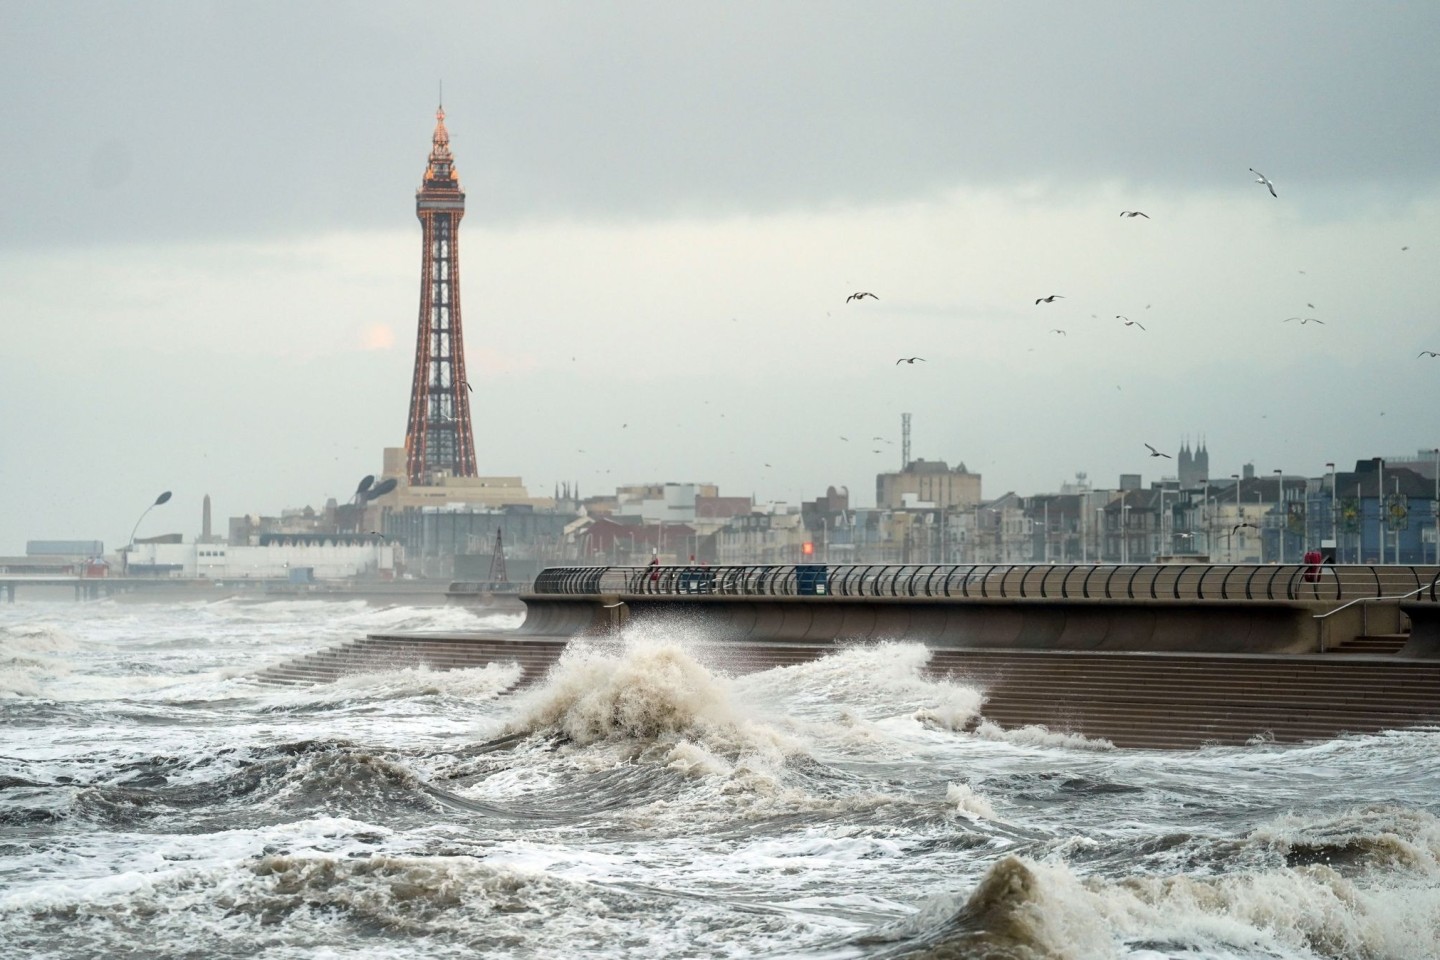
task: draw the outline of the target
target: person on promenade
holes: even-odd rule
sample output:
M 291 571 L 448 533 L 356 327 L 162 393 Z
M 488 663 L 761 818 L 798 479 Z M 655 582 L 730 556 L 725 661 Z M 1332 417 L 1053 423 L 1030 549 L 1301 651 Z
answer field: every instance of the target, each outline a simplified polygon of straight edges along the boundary
M 1323 555 L 1318 549 L 1312 547 L 1304 554 L 1303 561 L 1306 566 L 1304 574 L 1304 580 L 1311 583 L 1318 582 L 1320 578 Z

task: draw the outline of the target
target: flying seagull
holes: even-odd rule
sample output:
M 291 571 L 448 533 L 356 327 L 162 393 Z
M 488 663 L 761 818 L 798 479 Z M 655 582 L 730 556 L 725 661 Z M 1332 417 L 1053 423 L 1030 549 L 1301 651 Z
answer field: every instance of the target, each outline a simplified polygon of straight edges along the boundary
M 1255 182 L 1266 186 L 1273 197 L 1278 197 L 1273 183 L 1266 177 L 1258 171 L 1253 168 L 1249 168 L 1252 173 L 1256 174 L 1257 178 Z
M 1061 335 L 1067 335 L 1065 330 L 1057 328 L 1052 328 L 1050 332 Z
M 896 364 L 905 363 L 912 364 L 917 361 L 926 362 L 924 357 L 918 357 L 904 358 L 897 359 Z
M 847 303 L 853 300 L 862 299 L 867 297 L 879 300 L 877 296 L 870 292 L 861 291 L 854 293 L 847 297 L 846 301 Z
M 473 392 L 473 388 L 470 383 L 466 380 L 460 380 L 461 384 L 466 387 L 467 391 Z
M 1440 357 L 1440 352 L 1428 350 L 1420 351 L 1419 357 L 1424 357 L 1428 356 L 1433 358 Z
M 1161 457 L 1169 459 L 1174 459 L 1170 455 L 1159 451 L 1151 445 L 1145 442 L 1144 444 L 1150 452 L 1150 456 L 1153 458 L 1157 457 Z
M 1035 304 L 1046 303 L 1052 303 L 1055 299 L 1065 298 L 1061 295 L 1051 295 L 1040 298 L 1035 301 Z
M 1119 215 L 1123 218 L 1146 217 L 1144 218 L 1149 219 L 1148 215 L 1140 211 L 1122 211 Z
M 1302 325 L 1312 322 L 1318 323 L 1323 325 L 1324 321 L 1311 317 L 1312 318 L 1290 317 L 1292 318 L 1287 318 L 1285 322 L 1289 322 L 1291 320 L 1299 320 Z
M 1129 326 L 1136 326 L 1143 331 L 1146 329 L 1141 323 L 1129 319 L 1121 315 L 1116 315 L 1116 318 L 1124 320 L 1124 325 Z
M 1247 522 L 1236 524 L 1231 531 L 1232 536 L 1236 532 L 1243 528 L 1260 529 L 1257 525 Z

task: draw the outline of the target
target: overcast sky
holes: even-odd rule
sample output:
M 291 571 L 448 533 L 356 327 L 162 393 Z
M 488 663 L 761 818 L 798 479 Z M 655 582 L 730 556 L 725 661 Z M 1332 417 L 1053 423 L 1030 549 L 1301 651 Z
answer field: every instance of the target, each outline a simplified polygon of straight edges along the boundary
M 1169 451 L 1204 434 L 1217 477 L 1242 467 L 1318 476 L 1324 463 L 1440 447 L 1440 360 L 1416 356 L 1440 348 L 1440 6 L 1435 3 L 868 3 L 594 4 L 9 3 L 0 8 L 0 490 L 0 554 L 22 554 L 26 539 L 99 538 L 114 550 L 161 489 L 176 494 L 139 533 L 199 533 L 201 497 L 211 493 L 218 528 L 227 517 L 344 499 L 404 434 L 419 291 L 420 229 L 413 212 L 441 85 L 467 210 L 461 233 L 462 308 L 481 472 L 521 476 L 536 494 L 571 479 L 588 495 L 631 481 L 716 481 L 726 494 L 796 501 L 848 484 L 855 504 L 873 504 L 875 472 L 899 466 L 900 414 L 913 413 L 913 454 L 982 471 L 985 496 L 1052 491 L 1080 470 L 1107 487 L 1124 471 L 1161 477 L 1143 443 Z M 1251 166 L 1273 179 L 1279 198 L 1252 181 Z

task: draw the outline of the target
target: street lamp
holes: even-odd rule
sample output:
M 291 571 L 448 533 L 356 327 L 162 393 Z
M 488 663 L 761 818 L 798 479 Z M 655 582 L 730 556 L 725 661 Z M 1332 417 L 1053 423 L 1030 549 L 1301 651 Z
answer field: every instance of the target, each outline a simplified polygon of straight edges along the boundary
M 1432 503 L 1432 517 L 1435 528 L 1435 559 L 1431 562 L 1440 563 L 1440 446 L 1431 451 L 1436 455 L 1435 476 L 1435 497 Z
M 1277 528 L 1278 554 L 1277 559 L 1279 564 L 1284 565 L 1284 546 L 1285 524 L 1286 517 L 1285 512 L 1285 502 L 1283 482 L 1283 470 L 1278 468 L 1273 471 L 1277 478 L 1277 503 L 1278 519 Z
M 135 535 L 141 522 L 150 510 L 169 501 L 172 495 L 171 491 L 165 491 L 160 494 L 152 504 L 145 509 L 137 520 L 128 539 L 124 556 L 123 571 L 122 575 L 128 575 L 128 557 L 133 547 Z
M 1339 556 L 1340 550 L 1340 543 L 1337 514 L 1337 500 L 1335 462 L 1327 462 L 1323 465 L 1328 468 L 1330 475 L 1329 493 L 1330 499 L 1330 511 L 1331 517 L 1330 538 L 1334 544 L 1336 555 L 1335 562 L 1342 562 Z
M 1393 556 L 1394 562 L 1398 564 L 1400 559 L 1400 530 L 1397 526 L 1394 531 Z M 1392 477 L 1395 498 L 1398 502 L 1399 494 L 1399 476 Z M 1389 520 L 1389 510 L 1386 510 L 1387 518 L 1386 527 L 1392 526 Z
M 1385 524 L 1384 495 L 1383 487 L 1384 475 L 1384 459 L 1376 457 L 1375 460 L 1378 472 L 1377 481 L 1377 532 L 1379 540 L 1379 561 L 1380 565 L 1385 565 L 1387 540 Z
M 1128 501 L 1128 491 L 1126 495 L 1122 501 L 1121 512 L 1121 564 L 1128 564 L 1128 512 L 1130 508 Z
M 1244 519 L 1240 493 L 1240 485 L 1241 475 L 1237 473 L 1230 476 L 1234 482 L 1236 510 L 1236 524 L 1243 523 Z M 1230 554 L 1229 560 L 1232 564 L 1236 563 L 1236 558 L 1233 546 L 1233 528 L 1232 535 L 1229 541 L 1227 541 L 1227 550 Z

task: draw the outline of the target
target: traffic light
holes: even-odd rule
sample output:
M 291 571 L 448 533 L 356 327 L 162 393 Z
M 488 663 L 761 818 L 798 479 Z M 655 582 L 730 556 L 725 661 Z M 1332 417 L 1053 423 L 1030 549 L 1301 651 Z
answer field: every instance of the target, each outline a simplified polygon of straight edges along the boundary
M 807 557 L 813 556 L 814 552 L 814 543 L 807 541 L 802 544 L 802 554 Z

